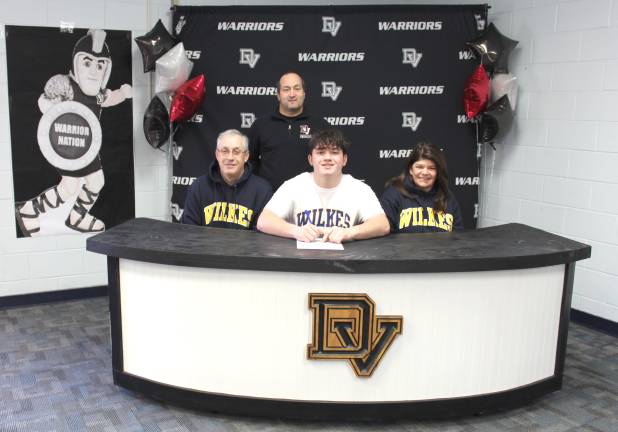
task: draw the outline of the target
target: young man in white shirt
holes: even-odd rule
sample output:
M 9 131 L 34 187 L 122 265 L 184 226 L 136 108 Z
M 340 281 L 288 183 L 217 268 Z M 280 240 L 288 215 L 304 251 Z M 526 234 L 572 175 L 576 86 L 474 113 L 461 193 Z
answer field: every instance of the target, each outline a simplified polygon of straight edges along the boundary
M 342 169 L 347 163 L 347 151 L 349 143 L 341 132 L 335 129 L 324 129 L 312 137 L 309 146 L 308 162 L 313 168 L 313 172 L 305 172 L 285 182 L 276 192 L 258 219 L 257 228 L 265 233 L 310 242 L 318 239 L 337 243 L 383 236 L 389 233 L 390 229 L 389 223 L 376 196 L 369 186 L 347 174 L 342 174 Z

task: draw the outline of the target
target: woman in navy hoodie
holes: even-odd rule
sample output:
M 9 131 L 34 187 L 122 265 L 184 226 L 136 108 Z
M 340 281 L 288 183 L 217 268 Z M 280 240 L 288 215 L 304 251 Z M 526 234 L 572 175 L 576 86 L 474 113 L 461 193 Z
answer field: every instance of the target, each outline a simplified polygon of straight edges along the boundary
M 441 151 L 434 144 L 421 142 L 416 145 L 406 164 L 406 169 L 398 176 L 391 179 L 387 182 L 387 188 L 381 198 L 381 203 L 391 225 L 391 232 L 406 232 L 410 233 L 429 232 L 446 232 L 463 230 L 463 225 L 460 208 L 455 198 L 448 188 L 448 177 L 446 169 L 446 163 Z

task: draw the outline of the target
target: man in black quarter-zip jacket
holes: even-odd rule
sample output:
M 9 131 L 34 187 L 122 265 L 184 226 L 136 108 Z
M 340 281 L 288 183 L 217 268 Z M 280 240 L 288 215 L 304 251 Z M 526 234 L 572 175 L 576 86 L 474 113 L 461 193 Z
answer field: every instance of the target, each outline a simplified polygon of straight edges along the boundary
M 275 191 L 286 180 L 310 169 L 307 160 L 307 146 L 311 137 L 320 130 L 328 127 L 328 123 L 321 117 L 310 116 L 304 109 L 305 93 L 304 81 L 300 75 L 294 72 L 286 72 L 277 83 L 277 98 L 279 102 L 278 108 L 270 115 L 257 119 L 253 124 L 249 132 L 250 148 L 250 160 L 254 173 L 259 175 L 268 181 Z
M 251 166 L 247 162 L 249 157 L 248 148 L 248 138 L 237 130 L 232 129 L 223 132 L 217 137 L 216 160 L 211 165 L 208 173 L 200 177 L 193 183 L 188 191 L 181 222 L 187 224 L 224 228 L 243 229 L 254 229 L 258 218 L 262 210 L 272 195 L 272 189 L 268 182 L 252 173 Z

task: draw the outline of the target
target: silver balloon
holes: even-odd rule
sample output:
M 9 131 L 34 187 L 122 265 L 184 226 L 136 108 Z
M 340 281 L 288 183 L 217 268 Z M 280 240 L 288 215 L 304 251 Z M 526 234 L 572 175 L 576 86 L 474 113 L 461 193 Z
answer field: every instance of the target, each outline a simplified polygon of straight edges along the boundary
M 183 43 L 181 42 L 176 45 L 160 58 L 156 61 L 155 78 L 155 93 L 168 92 L 173 92 L 188 79 L 194 63 L 187 59 Z
M 500 99 L 502 96 L 507 95 L 509 101 L 512 109 L 515 110 L 516 107 L 518 91 L 517 78 L 509 73 L 497 73 L 493 75 L 490 83 L 491 87 L 490 97 L 492 103 Z

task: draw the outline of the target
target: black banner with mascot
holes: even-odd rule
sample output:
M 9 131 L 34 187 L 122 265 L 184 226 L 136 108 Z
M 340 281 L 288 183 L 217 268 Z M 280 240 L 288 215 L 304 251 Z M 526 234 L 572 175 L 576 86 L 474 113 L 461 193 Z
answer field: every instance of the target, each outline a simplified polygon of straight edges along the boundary
M 134 208 L 131 43 L 131 32 L 94 29 L 56 28 L 6 26 L 7 66 L 17 237 L 99 232 L 134 217 Z

